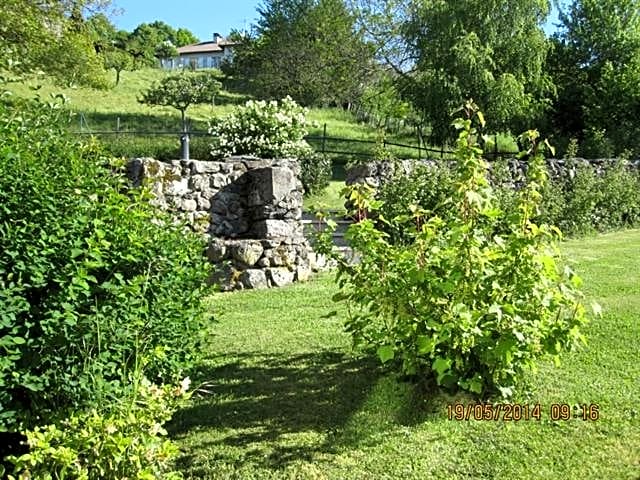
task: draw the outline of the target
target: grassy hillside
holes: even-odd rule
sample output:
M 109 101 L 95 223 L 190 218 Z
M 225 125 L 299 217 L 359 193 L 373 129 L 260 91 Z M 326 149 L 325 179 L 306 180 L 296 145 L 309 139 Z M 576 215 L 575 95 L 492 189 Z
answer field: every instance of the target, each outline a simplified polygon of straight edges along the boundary
M 120 84 L 109 90 L 99 90 L 83 87 L 63 87 L 53 84 L 45 78 L 32 79 L 26 82 L 8 83 L 8 89 L 18 96 L 29 96 L 40 95 L 43 99 L 61 93 L 68 99 L 68 109 L 74 113 L 70 126 L 72 130 L 88 133 L 120 131 L 125 132 L 169 132 L 165 135 L 133 135 L 127 134 L 99 136 L 109 147 L 115 156 L 151 156 L 162 159 L 178 158 L 180 146 L 177 133 L 181 128 L 179 111 L 169 107 L 151 107 L 137 102 L 141 92 L 169 73 L 158 69 L 145 69 L 131 72 L 122 71 Z M 332 209 L 342 209 L 343 201 L 338 194 L 344 185 L 344 165 L 351 161 L 370 158 L 375 145 L 371 143 L 334 141 L 309 140 L 316 150 L 353 152 L 350 154 L 330 154 L 334 165 L 334 180 L 329 190 L 305 201 L 305 205 L 324 205 Z M 311 108 L 308 118 L 315 123 L 308 133 L 313 136 L 325 136 L 373 142 L 380 138 L 380 133 L 371 125 L 357 121 L 351 112 L 333 108 Z M 215 100 L 215 105 L 197 105 L 190 107 L 187 113 L 192 122 L 192 130 L 207 131 L 209 120 L 229 114 L 236 104 L 243 104 L 250 96 L 222 91 Z M 191 137 L 191 158 L 206 159 L 209 151 L 207 137 Z M 409 131 L 400 136 L 386 138 L 390 141 L 403 144 L 417 144 L 417 140 Z M 393 151 L 398 157 L 409 158 L 418 155 L 415 150 L 398 148 Z
M 179 128 L 179 113 L 170 107 L 150 107 L 139 103 L 137 99 L 141 92 L 168 73 L 158 69 L 145 69 L 132 72 L 122 71 L 120 84 L 109 90 L 99 90 L 83 87 L 61 87 L 53 84 L 45 78 L 33 79 L 26 82 L 9 83 L 8 89 L 18 96 L 32 96 L 38 94 L 45 98 L 52 94 L 63 93 L 68 99 L 69 108 L 74 112 L 83 114 L 91 130 L 115 130 L 118 116 L 122 130 L 151 130 L 158 127 L 171 128 Z M 309 119 L 318 123 L 309 133 L 316 135 L 322 134 L 325 122 L 327 126 L 327 135 L 358 139 L 375 140 L 378 134 L 375 128 L 363 123 L 358 123 L 351 113 L 338 109 L 314 108 L 310 110 Z M 248 96 L 223 91 L 216 100 L 216 105 L 197 105 L 189 108 L 188 115 L 198 128 L 205 128 L 207 121 L 213 117 L 223 116 L 232 110 L 234 104 L 243 103 Z M 401 137 L 404 141 L 416 140 Z M 76 125 L 81 126 L 79 117 Z

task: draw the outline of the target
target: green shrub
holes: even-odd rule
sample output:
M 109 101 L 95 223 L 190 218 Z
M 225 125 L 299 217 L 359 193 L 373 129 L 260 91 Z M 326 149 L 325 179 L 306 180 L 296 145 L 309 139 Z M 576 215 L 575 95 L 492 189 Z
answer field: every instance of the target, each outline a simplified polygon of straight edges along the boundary
M 381 203 L 378 214 L 387 219 L 394 219 L 394 222 L 381 222 L 380 227 L 390 235 L 390 241 L 395 244 L 411 242 L 415 238 L 413 226 L 414 219 L 407 209 L 410 205 L 415 205 L 431 215 L 447 216 L 451 208 L 449 199 L 452 192 L 453 182 L 452 175 L 448 165 L 444 162 L 432 166 L 416 165 L 410 175 L 406 175 L 400 163 L 394 162 L 394 174 L 380 189 L 377 196 Z
M 186 381 L 179 387 L 153 385 L 143 378 L 129 395 L 112 404 L 110 409 L 92 409 L 71 414 L 55 423 L 37 427 L 26 433 L 29 452 L 11 460 L 16 478 L 87 480 L 118 480 L 129 478 L 154 480 L 159 478 L 166 479 L 179 479 L 183 476 L 171 468 L 178 451 L 177 447 L 165 437 L 168 432 L 161 426 L 170 419 L 175 411 L 186 398 L 188 385 Z
M 149 361 L 144 373 L 153 380 L 170 381 L 180 376 L 197 354 L 203 310 L 200 301 L 209 267 L 202 254 L 204 247 L 202 239 L 186 233 L 148 204 L 149 193 L 128 188 L 124 179 L 94 145 L 80 144 L 66 135 L 59 121 L 63 111 L 59 103 L 24 102 L 13 104 L 0 101 L 0 349 L 0 432 L 40 424 L 60 409 L 101 403 L 113 387 L 127 381 L 127 374 L 146 357 Z
M 520 155 L 529 159 L 528 184 L 518 192 L 517 207 L 505 213 L 496 207 L 496 200 L 488 179 L 488 165 L 482 158 L 471 120 L 475 107 L 469 103 L 465 108 L 469 118 L 454 122 L 460 133 L 457 145 L 457 166 L 449 213 L 441 216 L 415 206 L 408 206 L 401 216 L 411 216 L 412 222 L 402 220 L 404 228 L 411 229 L 412 242 L 394 245 L 389 235 L 368 218 L 351 226 L 345 236 L 361 262 L 354 265 L 335 255 L 341 292 L 337 297 L 349 301 L 351 314 L 345 325 L 356 346 L 375 351 L 383 363 L 395 363 L 404 374 L 433 379 L 439 385 L 484 394 L 496 391 L 508 397 L 540 357 L 550 355 L 556 358 L 564 350 L 571 349 L 582 337 L 579 329 L 585 321 L 585 312 L 580 302 L 579 279 L 570 269 L 560 267 L 557 246 L 559 231 L 553 227 L 534 223 L 546 178 L 542 149 L 535 131 L 521 137 L 529 149 Z M 353 203 L 375 209 L 377 203 L 362 197 Z
M 289 96 L 280 101 L 249 101 L 243 106 L 237 107 L 234 112 L 221 119 L 212 120 L 209 132 L 212 136 L 211 142 L 211 156 L 218 158 L 233 155 L 252 155 L 263 158 L 273 158 L 294 157 L 300 160 L 302 182 L 307 194 L 319 192 L 327 186 L 331 177 L 331 164 L 329 158 L 316 155 L 304 138 L 308 132 L 307 109 L 300 106 Z

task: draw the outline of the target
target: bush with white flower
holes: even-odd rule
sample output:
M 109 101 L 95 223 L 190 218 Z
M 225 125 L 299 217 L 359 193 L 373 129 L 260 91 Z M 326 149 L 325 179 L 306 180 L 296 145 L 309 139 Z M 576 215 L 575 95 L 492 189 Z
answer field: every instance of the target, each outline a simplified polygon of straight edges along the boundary
M 237 107 L 234 112 L 220 119 L 213 120 L 210 124 L 209 132 L 212 137 L 211 152 L 214 159 L 232 155 L 251 155 L 262 158 L 296 158 L 300 161 L 302 182 L 307 193 L 315 192 L 325 187 L 331 175 L 331 164 L 329 160 L 318 155 L 304 139 L 311 124 L 306 117 L 308 110 L 295 102 L 289 95 L 280 101 L 249 101 L 243 106 Z

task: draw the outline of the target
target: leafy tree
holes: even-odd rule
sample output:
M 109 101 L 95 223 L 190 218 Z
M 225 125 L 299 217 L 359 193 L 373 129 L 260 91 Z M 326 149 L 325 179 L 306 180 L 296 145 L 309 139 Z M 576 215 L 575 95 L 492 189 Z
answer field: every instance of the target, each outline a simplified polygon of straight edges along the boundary
M 637 88 L 640 79 L 640 0 L 574 0 L 561 15 L 561 31 L 554 39 L 554 49 L 549 66 L 559 91 L 553 118 L 554 126 L 566 135 L 580 138 L 588 149 L 582 154 L 605 155 L 611 147 L 618 152 L 628 149 L 640 152 L 640 123 L 638 119 L 640 111 L 640 93 Z
M 156 58 L 164 58 L 177 55 L 175 49 L 168 49 L 168 45 L 175 46 L 182 46 L 188 44 L 197 42 L 197 38 L 189 30 L 182 28 L 176 30 L 169 25 L 161 21 L 156 21 L 150 24 L 142 23 L 136 27 L 127 40 L 127 48 L 133 57 L 137 65 L 142 66 L 152 66 L 156 64 Z
M 5 0 L 0 5 L 0 65 L 16 73 L 43 71 L 63 83 L 75 82 L 98 87 L 106 86 L 106 73 L 93 45 L 84 17 L 83 12 L 91 12 L 104 6 L 105 2 L 89 0 L 44 0 L 36 2 L 25 0 Z
M 347 9 L 343 0 L 268 0 L 258 10 L 260 17 L 257 26 L 257 38 L 242 42 L 236 49 L 238 62 L 249 68 L 244 73 L 252 77 L 261 95 L 270 98 L 279 98 L 289 95 L 302 104 L 340 104 L 353 101 L 360 94 L 362 79 L 371 65 L 372 51 L 364 41 L 362 34 L 355 29 L 354 18 Z
M 187 45 L 194 44 L 199 42 L 199 40 L 192 32 L 185 28 L 178 28 L 175 33 L 175 37 L 173 43 L 175 46 L 180 47 Z
M 109 69 L 114 69 L 116 73 L 116 80 L 115 85 L 119 85 L 121 72 L 125 70 L 132 70 L 134 65 L 133 58 L 129 53 L 123 50 L 115 48 L 112 48 L 103 53 L 105 67 Z
M 186 111 L 188 107 L 194 104 L 211 102 L 216 94 L 220 91 L 222 85 L 216 78 L 218 76 L 209 72 L 196 74 L 183 72 L 179 74 L 168 76 L 155 84 L 143 93 L 139 101 L 142 103 L 153 106 L 169 106 L 175 108 L 181 112 L 182 125 L 183 131 L 187 132 Z
M 383 42 L 383 35 L 389 35 L 389 45 L 378 50 L 380 56 L 393 66 L 399 75 L 401 92 L 423 116 L 432 129 L 432 141 L 441 142 L 452 138 L 454 132 L 450 126 L 449 115 L 466 98 L 474 98 L 499 129 L 520 128 L 540 117 L 547 105 L 545 99 L 551 91 L 551 84 L 543 69 L 548 46 L 541 27 L 549 11 L 549 0 L 455 0 L 447 1 L 421 0 L 395 0 L 387 4 L 378 0 L 360 0 L 354 2 L 363 21 L 369 23 L 368 32 L 379 42 Z

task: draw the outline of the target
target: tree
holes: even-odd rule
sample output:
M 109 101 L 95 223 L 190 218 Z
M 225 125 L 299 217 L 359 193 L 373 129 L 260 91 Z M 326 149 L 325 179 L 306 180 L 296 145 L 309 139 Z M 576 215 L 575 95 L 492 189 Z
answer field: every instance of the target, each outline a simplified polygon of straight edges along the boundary
M 353 101 L 358 96 L 362 86 L 362 80 L 371 64 L 372 54 L 370 47 L 364 42 L 362 34 L 355 29 L 354 18 L 347 9 L 343 0 L 268 0 L 258 11 L 260 15 L 256 38 L 244 41 L 236 48 L 237 57 L 248 69 L 243 73 L 252 77 L 260 94 L 268 98 L 280 98 L 289 95 L 303 105 L 324 104 L 341 104 Z
M 393 66 L 398 74 L 400 91 L 413 105 L 430 125 L 432 141 L 441 142 L 453 138 L 453 131 L 450 125 L 450 113 L 467 98 L 473 98 L 494 122 L 493 126 L 499 129 L 520 129 L 540 118 L 546 107 L 546 98 L 553 89 L 543 69 L 548 46 L 541 27 L 549 11 L 549 0 L 519 0 L 515 1 L 493 0 L 394 0 L 390 2 L 358 0 L 353 2 L 361 19 L 370 24 L 367 33 L 382 42 L 382 35 L 389 35 L 389 45 L 378 50 L 380 56 Z
M 96 52 L 82 12 L 94 12 L 104 7 L 107 2 L 98 0 L 43 0 L 36 2 L 25 0 L 4 0 L 0 4 L 0 66 L 7 68 L 16 73 L 43 71 L 62 83 L 76 82 L 98 87 L 106 87 L 106 73 Z
M 180 47 L 197 43 L 200 41 L 192 32 L 185 28 L 179 28 L 176 30 L 175 37 L 173 43 L 175 46 Z
M 104 52 L 104 63 L 106 68 L 115 70 L 116 74 L 116 80 L 115 85 L 117 86 L 120 82 L 120 76 L 122 71 L 127 70 L 132 70 L 134 65 L 132 56 L 127 52 L 123 50 L 115 48 L 112 48 Z
M 561 15 L 561 31 L 554 37 L 554 49 L 549 66 L 559 91 L 558 98 L 554 108 L 553 123 L 564 135 L 576 137 L 582 141 L 584 148 L 582 153 L 596 156 L 613 153 L 611 149 L 620 152 L 627 149 L 640 153 L 640 93 L 637 87 L 640 81 L 640 0 L 574 0 Z
M 142 23 L 136 27 L 127 40 L 127 48 L 130 54 L 134 57 L 135 63 L 139 66 L 154 66 L 156 63 L 156 58 L 165 58 L 176 54 L 175 48 L 167 50 L 167 45 L 174 47 L 198 42 L 196 36 L 188 30 L 183 28 L 176 30 L 169 25 L 161 21 L 156 21 L 150 24 Z
M 153 106 L 169 106 L 175 108 L 181 112 L 182 127 L 184 132 L 187 132 L 186 113 L 187 108 L 193 104 L 212 102 L 213 98 L 220 91 L 222 84 L 216 79 L 216 75 L 209 72 L 196 74 L 184 72 L 176 75 L 167 76 L 144 92 L 139 100 L 142 103 Z

